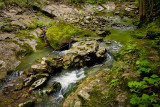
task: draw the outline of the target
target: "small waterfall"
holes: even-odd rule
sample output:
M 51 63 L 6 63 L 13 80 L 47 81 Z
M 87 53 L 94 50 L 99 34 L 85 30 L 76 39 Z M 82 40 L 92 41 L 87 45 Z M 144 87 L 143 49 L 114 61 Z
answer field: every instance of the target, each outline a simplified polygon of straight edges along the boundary
M 66 93 L 64 92 L 66 92 L 69 87 L 70 89 L 70 85 L 73 84 L 74 84 L 79 80 L 83 79 L 85 77 L 84 72 L 84 68 L 82 68 L 78 70 L 68 71 L 68 72 L 64 70 L 65 71 L 61 71 L 63 72 L 58 75 L 60 76 L 56 76 L 53 80 L 54 81 L 61 83 L 62 88 L 61 93 L 64 94 Z

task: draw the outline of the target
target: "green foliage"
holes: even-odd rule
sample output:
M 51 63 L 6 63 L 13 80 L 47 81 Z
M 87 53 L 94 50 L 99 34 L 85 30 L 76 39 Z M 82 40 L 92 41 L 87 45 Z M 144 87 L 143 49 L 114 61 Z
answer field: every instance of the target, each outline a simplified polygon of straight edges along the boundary
M 49 28 L 46 33 L 47 37 L 47 38 L 49 42 L 52 47 L 52 48 L 56 49 L 60 49 L 64 44 L 69 43 L 70 39 L 72 36 L 77 36 L 80 32 L 81 34 L 81 30 L 73 25 L 72 24 L 68 24 L 64 22 L 60 22 L 56 24 Z
M 147 59 L 145 58 L 147 57 L 146 53 L 147 53 L 145 49 L 143 48 L 141 49 L 139 55 L 140 53 L 140 59 L 136 61 L 136 67 L 138 68 L 137 73 L 140 73 L 138 74 L 143 73 L 150 73 L 151 69 L 150 67 L 149 69 L 149 63 Z
M 49 22 L 45 22 L 45 23 L 39 20 L 35 20 L 34 22 L 26 25 L 28 29 L 34 29 L 38 27 L 42 28 L 45 27 L 49 27 L 55 24 L 55 21 Z
M 86 3 L 94 4 L 98 4 L 102 2 L 103 1 L 105 0 L 87 0 Z
M 130 81 L 132 82 L 128 82 L 128 86 L 132 89 L 130 89 L 131 92 L 140 93 L 141 90 L 147 88 L 148 86 L 145 81 L 139 81 L 141 82 L 134 81 Z
M 68 2 L 73 3 L 80 3 L 93 4 L 98 4 L 103 2 L 103 3 L 109 0 L 68 0 Z
M 153 85 L 158 86 L 158 85 L 160 81 L 160 77 L 158 75 L 154 74 L 149 78 L 150 77 L 144 77 L 143 81 L 145 81 L 149 83 L 151 85 Z
M 14 4 L 22 6 L 29 7 L 29 6 L 34 4 L 42 6 L 43 4 L 47 4 L 49 2 L 46 0 L 42 1 L 36 0 L 0 0 L 0 6 L 6 5 L 4 6 L 6 6 L 10 4 Z
M 147 107 L 151 106 L 155 107 L 159 107 L 160 105 L 156 104 L 160 101 L 160 98 L 158 96 L 158 94 L 157 96 L 154 92 L 152 95 L 145 94 L 141 94 L 143 95 L 139 97 L 137 94 L 133 94 L 130 101 L 131 104 L 136 105 L 139 107 Z
M 160 24 L 159 20 L 155 20 L 157 21 L 153 21 L 153 22 L 148 24 L 146 30 L 147 32 L 147 36 L 146 37 L 150 39 L 154 39 L 159 37 L 160 35 L 160 25 L 158 24 Z
M 141 39 L 145 38 L 147 34 L 145 29 L 138 29 L 134 30 L 132 33 L 131 31 L 131 36 L 135 38 Z
M 124 84 L 128 85 L 130 93 L 131 93 L 130 99 L 130 103 L 134 106 L 143 107 L 155 107 L 160 106 L 157 104 L 160 104 L 159 94 L 159 88 L 158 88 L 160 84 L 160 78 L 158 75 L 154 74 L 152 74 L 152 69 L 150 68 L 151 64 L 147 58 L 148 58 L 149 53 L 146 47 L 141 47 L 133 42 L 134 41 L 129 41 L 124 47 L 118 55 L 119 60 L 124 62 L 125 64 L 130 66 L 130 70 L 131 69 L 134 71 L 128 71 L 131 72 L 139 73 L 140 75 L 140 77 L 134 80 L 130 79 L 125 80 L 126 84 L 125 82 Z M 112 70 L 118 70 L 117 72 L 121 72 L 124 70 L 119 64 L 118 68 L 114 68 L 113 66 Z M 106 95 L 109 99 L 113 94 L 107 95 Z M 120 85 L 121 83 L 121 79 L 119 79 Z M 109 89 L 111 90 L 114 90 L 115 86 L 114 88 Z M 115 74 L 116 76 L 118 75 L 116 74 Z M 126 85 L 122 86 L 125 87 L 125 86 Z M 114 79 L 113 82 L 114 84 Z M 118 86 L 120 86 L 119 84 Z
M 99 13 L 98 9 L 96 7 L 92 7 L 94 8 L 90 8 L 95 12 L 93 13 Z
M 118 86 L 120 83 L 119 84 L 119 79 L 114 79 L 112 80 L 111 81 L 109 86 L 110 88 Z
M 135 6 L 138 7 L 139 5 L 139 0 L 135 0 Z
M 130 55 L 137 55 L 139 50 L 137 46 L 134 42 L 130 40 L 130 42 L 129 40 L 120 52 L 120 53 L 116 55 L 119 55 L 119 57 L 129 54 Z M 125 59 L 125 57 L 122 58 Z M 128 59 L 127 58 L 127 60 L 128 60 Z
M 0 26 L 4 26 L 10 24 L 8 22 L 2 21 L 1 23 L 0 21 Z

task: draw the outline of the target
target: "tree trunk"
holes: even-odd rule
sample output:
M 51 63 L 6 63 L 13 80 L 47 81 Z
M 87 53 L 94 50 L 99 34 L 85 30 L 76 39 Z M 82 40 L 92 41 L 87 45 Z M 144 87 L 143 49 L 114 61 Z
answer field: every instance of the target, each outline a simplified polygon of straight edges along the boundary
M 146 18 L 146 2 L 145 4 L 146 0 L 139 0 L 139 20 L 142 21 Z

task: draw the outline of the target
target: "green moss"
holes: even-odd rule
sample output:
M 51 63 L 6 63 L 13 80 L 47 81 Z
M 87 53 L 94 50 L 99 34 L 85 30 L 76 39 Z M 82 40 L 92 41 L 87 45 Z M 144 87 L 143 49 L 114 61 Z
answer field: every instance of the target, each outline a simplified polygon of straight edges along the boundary
M 36 44 L 37 42 L 36 49 L 38 50 L 44 48 L 45 46 L 44 42 L 39 38 L 36 38 Z
M 69 43 L 70 39 L 72 36 L 77 36 L 80 32 L 81 34 L 81 30 L 73 25 L 72 24 L 68 24 L 64 22 L 60 22 L 56 24 L 49 28 L 46 33 L 47 37 L 47 38 L 49 42 L 52 47 L 52 48 L 56 49 L 60 49 L 64 44 Z
M 34 35 L 31 35 L 28 30 L 21 30 L 17 32 L 16 36 L 21 39 L 25 39 L 24 38 L 28 39 L 32 40 L 30 39 L 34 39 Z
M 16 55 L 19 59 L 20 58 L 30 54 L 34 52 L 33 49 L 29 44 L 25 43 L 22 45 L 19 44 L 19 46 L 23 49 L 19 51 L 16 53 Z

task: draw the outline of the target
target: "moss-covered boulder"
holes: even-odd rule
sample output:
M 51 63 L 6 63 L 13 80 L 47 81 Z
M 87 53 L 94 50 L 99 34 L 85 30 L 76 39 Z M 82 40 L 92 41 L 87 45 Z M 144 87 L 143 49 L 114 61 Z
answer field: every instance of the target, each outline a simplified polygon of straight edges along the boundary
M 75 36 L 81 32 L 81 30 L 73 25 L 72 24 L 68 24 L 64 22 L 60 22 L 56 24 L 49 28 L 46 33 L 47 37 L 47 39 L 52 47 L 52 48 L 57 49 L 61 49 L 62 46 L 69 43 L 70 42 L 70 38 L 73 36 Z

